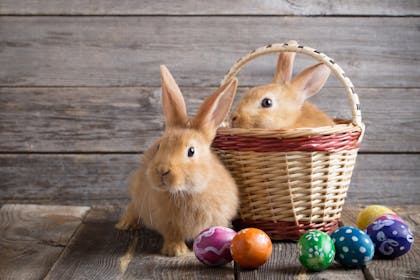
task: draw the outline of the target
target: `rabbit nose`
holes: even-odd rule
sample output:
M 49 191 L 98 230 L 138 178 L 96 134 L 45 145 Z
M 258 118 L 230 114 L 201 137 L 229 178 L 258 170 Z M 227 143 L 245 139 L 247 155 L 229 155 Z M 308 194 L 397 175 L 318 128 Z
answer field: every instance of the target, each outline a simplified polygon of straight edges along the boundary
M 170 172 L 170 169 L 168 167 L 160 166 L 157 169 L 157 170 L 161 177 L 167 176 Z
M 237 123 L 238 117 L 237 115 L 233 115 L 231 118 L 231 121 L 232 127 L 236 127 Z
M 237 113 L 236 115 L 235 113 L 233 116 L 232 114 L 231 121 L 234 123 L 237 121 L 238 117 Z

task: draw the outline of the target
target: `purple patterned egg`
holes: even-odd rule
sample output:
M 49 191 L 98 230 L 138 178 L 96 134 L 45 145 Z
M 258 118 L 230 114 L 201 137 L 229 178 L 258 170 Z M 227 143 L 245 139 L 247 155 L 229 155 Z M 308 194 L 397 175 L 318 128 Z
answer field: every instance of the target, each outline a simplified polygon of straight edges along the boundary
M 232 261 L 232 257 L 230 252 L 230 248 L 231 242 L 236 233 L 235 231 L 229 228 L 219 226 L 215 226 L 204 230 L 194 239 L 193 248 L 195 255 L 199 261 L 206 265 L 211 266 L 218 266 L 226 264 Z
M 414 238 L 407 224 L 399 220 L 392 219 L 380 220 L 382 219 L 377 219 L 367 227 L 367 233 L 371 238 L 375 246 L 375 254 L 381 257 L 386 258 L 394 258 L 403 255 L 409 251 L 414 242 Z

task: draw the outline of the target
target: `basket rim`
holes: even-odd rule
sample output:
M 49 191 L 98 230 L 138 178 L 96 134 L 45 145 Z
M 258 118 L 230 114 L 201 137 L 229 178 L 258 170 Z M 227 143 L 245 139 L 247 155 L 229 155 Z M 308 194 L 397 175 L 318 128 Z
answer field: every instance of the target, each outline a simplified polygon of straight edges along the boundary
M 271 138 L 276 138 L 280 139 L 287 138 L 292 138 L 309 136 L 324 135 L 328 135 L 341 133 L 358 132 L 362 132 L 363 130 L 360 126 L 356 125 L 350 120 L 336 119 L 336 124 L 332 126 L 327 126 L 311 128 L 277 129 L 248 128 L 219 127 L 217 130 L 217 135 L 232 135 L 248 137 Z

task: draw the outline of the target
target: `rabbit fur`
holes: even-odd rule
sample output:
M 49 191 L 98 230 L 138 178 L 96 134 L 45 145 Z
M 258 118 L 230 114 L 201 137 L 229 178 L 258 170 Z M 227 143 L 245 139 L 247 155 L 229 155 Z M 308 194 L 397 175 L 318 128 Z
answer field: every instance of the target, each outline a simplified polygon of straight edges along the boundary
M 310 97 L 314 95 L 321 90 L 328 78 L 330 73 L 330 69 L 322 63 L 313 66 L 306 69 L 292 79 L 293 65 L 295 56 L 295 52 L 282 52 L 279 56 L 275 75 L 271 84 L 254 87 L 249 90 L 238 103 L 232 113 L 230 118 L 232 127 L 249 128 L 280 129 L 289 129 L 305 127 L 312 127 L 329 126 L 334 125 L 334 120 L 320 110 L 314 105 L 306 101 Z M 297 41 L 289 41 L 288 45 L 297 44 Z
M 215 154 L 211 151 L 211 144 L 217 128 L 227 115 L 233 102 L 237 86 L 237 79 L 233 78 L 218 89 L 204 101 L 194 118 L 188 117 L 183 96 L 173 77 L 165 66 L 161 66 L 162 90 L 162 100 L 163 110 L 166 122 L 166 127 L 162 137 L 155 142 L 145 153 L 142 163 L 131 179 L 130 190 L 130 202 L 125 212 L 116 226 L 119 229 L 124 230 L 138 227 L 142 225 L 157 231 L 162 235 L 164 240 L 161 253 L 168 256 L 177 256 L 186 254 L 189 250 L 184 241 L 192 239 L 204 229 L 211 226 L 228 226 L 232 218 L 236 215 L 239 202 L 237 187 L 234 180 Z

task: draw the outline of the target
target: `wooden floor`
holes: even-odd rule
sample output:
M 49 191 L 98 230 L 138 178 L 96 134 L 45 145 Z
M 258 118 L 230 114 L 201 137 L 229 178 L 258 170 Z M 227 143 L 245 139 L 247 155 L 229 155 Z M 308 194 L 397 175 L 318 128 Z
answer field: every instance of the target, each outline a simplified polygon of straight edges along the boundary
M 114 225 L 123 208 L 116 206 L 80 207 L 76 206 L 53 206 L 6 204 L 0 210 L 0 279 L 177 279 L 352 279 L 420 279 L 420 205 L 413 205 L 392 207 L 410 226 L 415 236 L 415 244 L 408 254 L 394 260 L 385 260 L 375 259 L 362 269 L 348 270 L 336 263 L 323 272 L 309 272 L 299 264 L 296 242 L 275 242 L 272 256 L 266 264 L 255 270 L 244 270 L 232 263 L 220 268 L 208 268 L 201 264 L 191 252 L 188 256 L 171 258 L 160 255 L 159 251 L 162 245 L 162 238 L 156 233 L 147 229 L 130 232 L 122 232 L 115 229 Z M 360 207 L 346 207 L 343 212 L 343 224 L 354 225 Z

